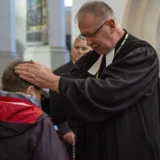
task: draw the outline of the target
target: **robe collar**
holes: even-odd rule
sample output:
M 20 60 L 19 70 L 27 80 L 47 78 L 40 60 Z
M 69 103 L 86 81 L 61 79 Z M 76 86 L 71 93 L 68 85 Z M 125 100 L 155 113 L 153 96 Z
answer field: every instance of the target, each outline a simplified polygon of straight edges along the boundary
M 98 59 L 91 67 L 88 71 L 89 74 L 90 72 L 90 74 L 95 76 L 99 70 L 100 68 L 103 57 L 104 56 L 106 57 L 106 66 L 110 65 L 112 63 L 114 55 L 114 50 L 112 51 L 108 54 L 106 55 L 100 55 Z
M 115 50 L 114 55 L 115 53 L 118 49 L 124 40 L 127 33 L 127 30 L 124 29 L 125 34 L 124 32 L 124 34 L 117 43 L 115 47 Z
M 120 46 L 123 41 L 124 40 L 127 33 L 127 32 L 124 28 L 125 33 L 124 34 L 118 42 L 115 47 L 109 54 L 105 55 L 100 55 L 100 57 L 98 59 L 91 67 L 88 71 L 89 74 L 90 72 L 90 74 L 95 76 L 98 72 L 100 68 L 103 57 L 104 56 L 106 56 L 106 66 L 110 65 L 112 63 L 114 56 L 115 53 Z

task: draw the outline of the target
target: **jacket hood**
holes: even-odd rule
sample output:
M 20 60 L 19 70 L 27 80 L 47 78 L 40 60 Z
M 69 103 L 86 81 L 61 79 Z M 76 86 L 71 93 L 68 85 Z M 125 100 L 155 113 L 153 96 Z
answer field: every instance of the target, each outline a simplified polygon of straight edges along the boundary
M 40 118 L 43 114 L 43 111 L 38 107 L 35 105 L 31 103 L 26 100 L 21 99 L 17 98 L 9 97 L 0 97 L 0 139 L 18 135 L 21 134 L 27 130 L 35 124 L 39 122 L 42 119 Z

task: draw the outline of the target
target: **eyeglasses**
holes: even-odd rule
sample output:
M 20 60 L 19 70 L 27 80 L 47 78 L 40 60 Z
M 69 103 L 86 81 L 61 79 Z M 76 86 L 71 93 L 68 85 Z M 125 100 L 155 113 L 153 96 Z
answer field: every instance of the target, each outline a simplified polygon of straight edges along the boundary
M 94 37 L 92 36 L 96 35 L 97 32 L 107 23 L 108 23 L 108 20 L 104 22 L 95 32 L 91 33 L 84 34 L 80 34 L 79 37 L 81 38 L 85 37 L 83 38 L 90 37 Z

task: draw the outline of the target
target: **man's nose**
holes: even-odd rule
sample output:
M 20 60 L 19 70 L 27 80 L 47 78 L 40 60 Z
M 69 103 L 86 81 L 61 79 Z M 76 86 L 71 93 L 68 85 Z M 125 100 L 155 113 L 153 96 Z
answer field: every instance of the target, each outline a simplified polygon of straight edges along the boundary
M 83 53 L 83 49 L 80 47 L 78 50 L 79 55 L 82 55 Z
M 89 37 L 87 35 L 86 39 L 87 45 L 90 46 L 93 44 L 93 40 Z

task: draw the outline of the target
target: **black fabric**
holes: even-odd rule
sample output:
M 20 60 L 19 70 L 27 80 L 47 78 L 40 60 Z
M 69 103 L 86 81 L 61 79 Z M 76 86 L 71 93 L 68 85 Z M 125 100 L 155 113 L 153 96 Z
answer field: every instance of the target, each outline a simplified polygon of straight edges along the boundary
M 64 134 L 68 133 L 69 132 L 73 130 L 71 129 L 70 128 L 68 124 L 68 122 L 63 123 L 58 125 L 58 130 L 59 130 L 61 135 L 64 136 Z
M 50 114 L 52 118 L 53 123 L 55 124 L 59 124 L 58 127 L 58 131 L 61 136 L 62 136 L 67 133 L 71 131 L 73 131 L 76 135 L 76 130 L 75 126 L 72 125 L 74 124 L 70 124 L 70 126 L 69 128 L 69 126 L 68 122 L 63 122 L 68 120 L 67 119 L 65 115 L 64 109 L 62 113 L 61 106 L 64 106 L 65 108 L 65 105 L 62 100 L 61 102 L 61 97 L 55 92 L 50 90 L 49 104 L 50 110 L 51 111 Z M 61 75 L 70 72 L 72 70 L 73 66 L 74 65 L 72 61 L 69 62 L 61 66 L 52 72 L 57 75 Z M 71 157 L 73 157 L 72 152 L 72 145 L 67 142 L 64 142 L 66 148 L 68 153 Z M 72 127 L 72 129 L 70 128 L 70 127 Z M 45 103 L 44 105 L 46 106 Z M 55 109 L 57 110 L 54 110 Z
M 0 140 L 6 138 L 13 137 L 19 135 L 23 133 L 29 129 L 34 125 L 32 124 L 24 124 L 26 125 L 22 124 L 12 123 L 0 122 Z
M 47 99 L 46 101 L 43 105 L 43 106 L 48 107 L 49 107 L 49 114 L 52 118 L 53 123 L 56 124 L 60 124 L 66 121 L 66 117 L 65 114 L 61 114 L 64 113 L 64 109 L 62 112 L 61 109 L 63 109 L 57 106 L 63 106 L 63 101 L 60 100 L 60 98 L 59 94 L 55 92 L 50 90 L 50 97 L 48 99 L 48 105 L 47 103 Z M 73 67 L 73 65 L 72 61 L 69 62 L 61 66 L 52 72 L 55 73 L 53 74 L 59 75 L 70 72 Z M 55 109 L 57 110 L 54 110 Z
M 127 30 L 124 29 L 124 34 L 121 39 L 120 39 L 115 47 L 115 51 L 119 50 L 118 49 L 121 45 L 121 44 L 125 38 L 126 34 L 128 33 Z
M 49 99 L 49 97 L 45 98 L 41 101 L 41 106 L 43 111 L 49 115 L 51 116 L 50 106 L 49 108 L 50 104 Z
M 63 114 L 64 112 L 65 111 L 61 112 L 61 109 L 58 109 L 60 108 L 56 106 L 60 106 L 63 105 L 61 101 L 60 100 L 59 94 L 55 92 L 50 90 L 49 93 L 50 97 L 48 98 L 44 98 L 46 99 L 42 100 L 41 104 L 42 106 L 42 110 L 48 114 L 52 117 L 52 122 L 55 124 L 60 124 L 65 121 L 66 121 L 66 118 L 64 114 L 62 116 L 62 112 Z M 71 61 L 59 67 L 53 71 L 54 74 L 59 75 L 70 72 L 73 67 L 73 62 Z M 53 108 L 53 106 L 56 110 L 56 112 Z
M 72 61 L 69 62 L 59 67 L 53 71 L 55 74 L 59 75 L 70 72 L 72 70 L 73 66 L 74 65 Z
M 156 160 L 160 159 L 160 135 L 159 112 L 159 89 L 158 72 L 159 74 L 158 58 L 155 50 L 147 43 L 136 38 L 129 34 L 129 36 L 127 40 L 113 60 L 113 63 L 106 67 L 101 67 L 102 72 L 99 79 L 96 79 L 87 72 L 90 67 L 92 66 L 99 56 L 96 52 L 92 51 L 83 56 L 76 64 L 71 72 L 61 77 L 59 86 L 60 88 L 61 101 L 65 102 L 65 107 L 61 111 L 65 110 L 67 112 L 69 120 L 73 121 L 78 125 L 76 148 L 76 160 L 146 160 Z M 117 49 L 120 46 L 116 46 Z

